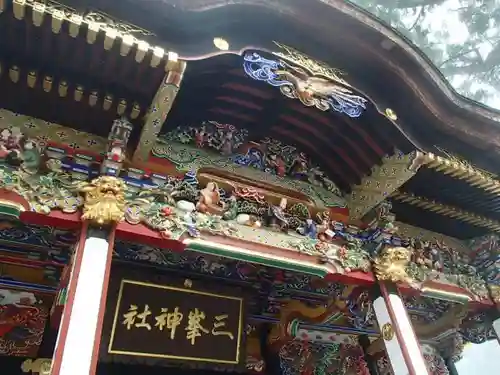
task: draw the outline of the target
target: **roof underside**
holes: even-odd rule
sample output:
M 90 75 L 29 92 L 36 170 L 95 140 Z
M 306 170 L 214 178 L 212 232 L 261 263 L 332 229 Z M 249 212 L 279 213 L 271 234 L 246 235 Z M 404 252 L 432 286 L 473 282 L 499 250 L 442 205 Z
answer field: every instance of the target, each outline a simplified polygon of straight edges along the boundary
M 350 83 L 374 99 L 379 108 L 393 108 L 399 116 L 398 122 L 415 143 L 426 149 L 431 149 L 437 143 L 435 138 L 442 135 L 441 146 L 472 161 L 481 168 L 497 172 L 500 158 L 493 146 L 500 147 L 499 113 L 489 112 L 454 94 L 443 78 L 424 56 L 399 35 L 368 13 L 340 0 L 308 2 L 308 7 L 303 7 L 303 0 L 263 2 L 252 0 L 229 1 L 219 0 L 169 0 L 141 2 L 134 0 L 123 1 L 118 8 L 113 0 L 95 0 L 91 2 L 79 0 L 68 0 L 70 4 L 82 12 L 87 12 L 94 7 L 152 31 L 156 35 L 148 37 L 151 42 L 177 52 L 180 56 L 189 57 L 199 56 L 214 52 L 213 37 L 222 37 L 228 40 L 233 52 L 249 46 L 257 46 L 273 49 L 273 40 L 289 45 L 331 66 L 340 68 L 348 74 Z
M 199 126 L 203 121 L 210 120 L 229 124 L 249 130 L 249 139 L 257 141 L 270 137 L 294 146 L 316 160 L 341 188 L 346 191 L 354 184 L 359 183 L 364 175 L 369 173 L 374 164 L 380 163 L 382 157 L 393 152 L 394 148 L 403 146 L 403 151 L 411 151 L 410 145 L 397 129 L 382 116 L 371 105 L 359 118 L 353 118 L 331 111 L 324 112 L 313 107 L 306 107 L 297 100 L 287 98 L 281 94 L 278 88 L 253 80 L 245 75 L 243 68 L 243 57 L 235 55 L 223 55 L 205 60 L 189 62 L 182 86 L 162 131 L 166 132 L 178 126 Z
M 17 20 L 11 13 L 2 14 L 0 18 L 0 62 L 2 66 L 2 74 L 0 78 L 0 106 L 6 109 L 102 136 L 107 137 L 113 121 L 118 115 L 120 103 L 126 107 L 123 113 L 130 116 L 132 108 L 135 104 L 142 113 L 147 109 L 164 75 L 163 66 L 150 67 L 151 56 L 146 56 L 139 64 L 135 59 L 134 49 L 125 56 L 120 55 L 120 44 L 115 42 L 109 50 L 103 49 L 104 33 L 98 34 L 94 44 L 86 41 L 86 27 L 82 26 L 77 37 L 70 36 L 69 23 L 63 23 L 59 33 L 53 33 L 50 20 L 38 27 L 33 24 L 30 8 L 27 8 L 25 19 Z M 14 82 L 11 75 L 13 70 L 19 72 L 18 82 Z M 135 122 L 137 135 L 142 122 L 138 116 Z M 103 109 L 106 95 L 111 103 L 108 109 Z M 91 95 L 97 97 L 96 103 L 91 106 Z M 67 85 L 67 91 L 62 95 L 61 86 Z M 31 77 L 36 77 L 32 88 L 29 82 Z M 48 81 L 53 82 L 48 90 Z M 76 98 L 81 91 L 81 99 Z
M 202 14 L 175 12 L 176 19 L 172 19 L 163 11 L 148 23 L 158 36 L 142 36 L 151 41 L 161 40 L 188 54 L 214 52 L 212 37 L 218 35 L 231 35 L 231 43 L 241 47 L 252 44 L 276 49 L 268 36 L 291 45 L 346 71 L 348 81 L 355 87 L 369 93 L 379 110 L 390 107 L 396 110 L 399 125 L 405 129 L 405 134 L 384 118 L 371 103 L 361 117 L 353 118 L 337 113 L 303 106 L 299 101 L 285 98 L 277 88 L 251 79 L 244 74 L 242 57 L 238 55 L 225 55 L 189 62 L 180 91 L 162 131 L 166 132 L 178 126 L 199 126 L 203 121 L 211 120 L 248 129 L 252 141 L 271 137 L 296 147 L 307 154 L 325 170 L 342 190 L 347 191 L 396 147 L 407 153 L 415 148 L 404 135 L 409 134 L 413 142 L 425 149 L 435 151 L 434 145 L 480 159 L 479 165 L 495 171 L 499 164 L 475 147 L 443 130 L 412 88 L 402 84 L 386 66 L 375 60 L 370 46 L 382 42 L 382 38 L 344 15 L 329 10 L 330 25 L 353 31 L 339 39 L 334 29 L 327 41 L 307 28 L 299 27 L 283 14 L 252 6 L 223 8 Z M 124 114 L 130 116 L 134 102 L 140 108 L 131 141 L 136 144 L 142 125 L 142 116 L 149 105 L 165 72 L 163 64 L 152 66 L 152 49 L 148 51 L 143 59 L 137 60 L 138 47 L 136 42 L 128 53 L 121 53 L 122 44 L 115 42 L 107 51 L 104 32 L 97 33 L 94 43 L 88 43 L 89 28 L 83 23 L 75 37 L 71 36 L 67 21 L 58 34 L 52 31 L 49 15 L 40 27 L 34 26 L 31 11 L 27 6 L 24 19 L 17 20 L 11 12 L 4 12 L 0 18 L 0 32 L 7 37 L 0 38 L 0 59 L 3 69 L 0 78 L 0 107 L 106 137 L 122 100 L 127 103 Z M 400 190 L 500 221 L 500 198 L 439 172 L 424 168 Z M 469 224 L 395 201 L 394 206 L 399 220 L 459 238 L 468 238 L 487 233 L 489 229 Z M 140 12 L 130 13 L 131 2 L 125 2 L 123 7 L 112 9 L 127 15 L 126 20 L 143 23 Z M 406 67 L 412 64 L 403 54 L 391 50 L 392 63 Z M 60 85 L 64 80 L 68 85 L 67 95 L 61 95 Z M 11 70 L 15 67 L 19 72 L 17 83 L 12 79 Z M 111 97 L 111 107 L 104 109 L 106 96 Z M 340 53 L 330 54 L 332 42 Z M 45 86 L 48 77 L 53 82 L 50 90 Z M 420 89 L 425 92 L 427 83 L 422 79 Z M 93 93 L 97 96 L 96 104 L 90 104 Z M 77 90 L 82 91 L 82 97 L 76 101 Z M 30 88 L 29 76 L 36 78 Z M 105 8 L 107 3 L 103 0 L 99 3 Z M 440 100 L 443 107 L 450 105 Z M 243 10 L 246 18 L 240 18 Z

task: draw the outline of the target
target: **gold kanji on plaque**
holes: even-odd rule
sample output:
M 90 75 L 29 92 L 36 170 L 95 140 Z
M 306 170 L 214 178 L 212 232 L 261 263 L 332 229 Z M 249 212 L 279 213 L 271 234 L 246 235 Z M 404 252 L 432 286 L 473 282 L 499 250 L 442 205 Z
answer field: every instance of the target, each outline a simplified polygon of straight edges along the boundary
M 196 338 L 201 336 L 202 333 L 208 334 L 210 331 L 202 326 L 202 321 L 205 320 L 205 313 L 197 308 L 190 311 L 188 317 L 188 321 L 187 325 L 185 329 L 187 331 L 186 336 L 187 340 L 191 341 L 191 345 L 195 345 Z
M 173 340 L 175 337 L 176 329 L 180 324 L 183 318 L 183 314 L 179 311 L 179 307 L 175 307 L 172 312 L 168 312 L 168 308 L 161 308 L 161 314 L 155 317 L 156 322 L 155 325 L 161 332 L 165 328 L 170 331 L 170 338 Z
M 149 309 L 149 305 L 145 305 L 143 312 L 139 313 L 138 306 L 136 305 L 130 305 L 128 312 L 122 315 L 124 319 L 122 324 L 127 326 L 126 327 L 128 331 L 134 326 L 137 328 L 145 328 L 151 331 L 152 327 L 147 321 L 148 317 L 153 313 Z
M 136 317 L 138 313 L 138 309 L 137 305 L 130 305 L 128 312 L 122 315 L 124 319 L 122 323 L 124 325 L 126 325 L 126 330 L 130 330 L 133 325 L 134 327 Z
M 227 336 L 232 340 L 234 340 L 234 336 L 230 331 L 226 331 L 222 330 L 226 325 L 226 320 L 229 316 L 226 314 L 221 315 L 215 316 L 213 327 L 211 333 L 215 336 L 223 335 Z

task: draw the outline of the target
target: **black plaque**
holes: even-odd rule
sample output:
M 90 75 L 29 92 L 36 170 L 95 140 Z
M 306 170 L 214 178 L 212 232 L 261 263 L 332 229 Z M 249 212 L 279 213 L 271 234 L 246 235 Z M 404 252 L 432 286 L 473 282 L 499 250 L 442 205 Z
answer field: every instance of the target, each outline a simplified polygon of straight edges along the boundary
M 244 334 L 244 299 L 240 296 L 225 295 L 186 287 L 163 285 L 123 279 L 119 290 L 108 348 L 108 354 L 145 357 L 170 360 L 203 362 L 217 364 L 238 365 L 241 359 L 242 341 Z

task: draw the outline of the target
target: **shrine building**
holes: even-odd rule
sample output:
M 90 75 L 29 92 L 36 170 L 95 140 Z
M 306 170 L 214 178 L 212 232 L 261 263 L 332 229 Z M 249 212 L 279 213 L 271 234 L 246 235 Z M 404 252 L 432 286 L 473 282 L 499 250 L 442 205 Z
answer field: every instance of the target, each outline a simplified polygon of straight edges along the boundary
M 362 8 L 342 0 L 239 0 L 64 1 L 0 0 L 0 370 L 1 374 L 77 375 L 134 374 L 217 375 L 458 375 L 455 365 L 466 345 L 498 339 L 500 332 L 500 177 L 500 113 L 457 94 L 433 64 L 404 36 Z

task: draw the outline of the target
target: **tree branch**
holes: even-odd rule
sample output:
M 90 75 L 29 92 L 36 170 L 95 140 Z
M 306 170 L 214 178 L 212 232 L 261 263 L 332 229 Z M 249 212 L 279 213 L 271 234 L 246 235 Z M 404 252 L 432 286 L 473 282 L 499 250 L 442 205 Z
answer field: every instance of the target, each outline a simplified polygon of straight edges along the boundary
M 408 0 L 400 0 L 396 2 L 396 6 L 394 6 L 398 9 L 405 9 L 421 7 L 425 7 L 435 5 L 439 5 L 443 4 L 446 0 L 414 0 L 416 1 Z
M 477 47 L 473 47 L 467 50 L 464 50 L 459 53 L 449 57 L 449 58 L 445 60 L 441 63 L 439 64 L 438 68 L 441 68 L 446 64 L 457 59 L 466 55 L 472 52 L 476 52 L 476 55 L 478 52 Z
M 412 31 L 417 25 L 419 21 L 420 21 L 422 17 L 425 13 L 425 9 L 424 6 L 421 6 L 420 10 L 415 20 L 412 25 L 408 30 L 408 31 Z

